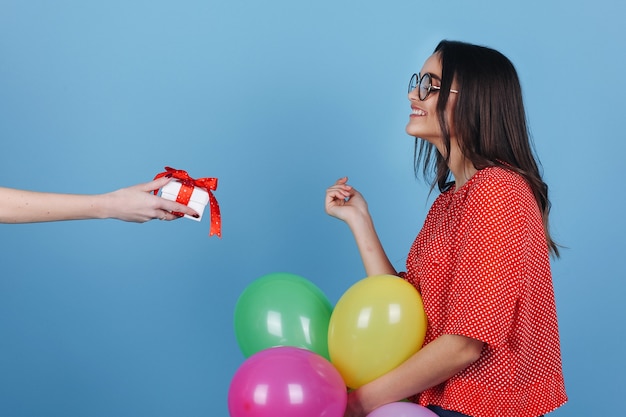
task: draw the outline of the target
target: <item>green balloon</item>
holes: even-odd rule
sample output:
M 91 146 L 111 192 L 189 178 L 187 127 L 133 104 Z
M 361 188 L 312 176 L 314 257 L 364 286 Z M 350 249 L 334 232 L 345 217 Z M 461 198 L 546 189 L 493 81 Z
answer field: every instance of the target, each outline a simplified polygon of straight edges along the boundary
M 271 347 L 282 346 L 300 347 L 314 352 L 329 360 L 328 345 L 328 328 L 333 308 L 325 294 L 315 285 L 301 276 L 288 273 L 272 273 L 253 281 L 240 296 L 236 304 L 234 318 L 235 332 L 239 346 L 245 357 L 249 357 L 255 353 Z

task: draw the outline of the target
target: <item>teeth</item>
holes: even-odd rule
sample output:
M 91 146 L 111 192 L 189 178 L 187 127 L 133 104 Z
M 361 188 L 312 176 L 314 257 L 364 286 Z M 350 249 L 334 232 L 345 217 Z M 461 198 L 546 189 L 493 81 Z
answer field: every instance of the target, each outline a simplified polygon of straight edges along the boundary
M 422 116 L 426 114 L 423 110 L 419 109 L 412 109 L 412 114 Z

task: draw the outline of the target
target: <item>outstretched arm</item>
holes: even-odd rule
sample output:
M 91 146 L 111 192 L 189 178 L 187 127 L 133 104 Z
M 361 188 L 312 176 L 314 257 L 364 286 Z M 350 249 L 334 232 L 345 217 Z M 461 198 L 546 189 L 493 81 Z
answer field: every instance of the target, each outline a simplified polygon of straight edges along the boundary
M 140 184 L 104 194 L 93 195 L 75 194 L 63 194 L 29 191 L 0 187 L 0 223 L 27 223 L 72 220 L 113 218 L 125 221 L 142 223 L 153 219 L 170 220 L 177 218 L 172 212 L 179 212 L 193 216 L 198 216 L 195 211 L 184 205 L 155 196 L 152 191 L 157 190 L 169 182 L 170 178 L 161 178 L 150 182 Z
M 325 203 L 326 213 L 346 222 L 352 231 L 364 265 L 367 276 L 387 274 L 396 275 L 397 273 L 385 253 L 376 231 L 365 200 L 359 192 L 351 186 L 347 184 L 348 178 L 344 177 L 327 189 Z

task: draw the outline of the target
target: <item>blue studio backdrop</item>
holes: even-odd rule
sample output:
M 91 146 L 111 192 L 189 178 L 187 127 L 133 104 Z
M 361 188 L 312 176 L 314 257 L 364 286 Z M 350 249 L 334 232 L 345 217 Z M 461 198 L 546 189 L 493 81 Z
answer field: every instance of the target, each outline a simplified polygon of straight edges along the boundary
M 570 401 L 553 416 L 610 415 L 622 409 L 626 373 L 623 300 L 626 272 L 623 260 L 625 225 L 620 184 L 626 149 L 623 126 L 626 82 L 624 3 L 617 0 L 500 2 L 495 0 L 422 2 L 251 0 L 213 1 L 0 1 L 0 186 L 67 193 L 101 193 L 150 180 L 167 165 L 188 171 L 193 177 L 218 177 L 216 196 L 222 209 L 224 238 L 208 237 L 209 220 L 137 223 L 103 220 L 0 226 L 0 417 L 49 416 L 227 416 L 227 392 L 232 377 L 244 359 L 235 338 L 232 318 L 237 298 L 251 281 L 271 272 L 291 272 L 313 281 L 334 304 L 351 285 L 365 275 L 348 227 L 323 213 L 324 189 L 344 174 L 367 198 L 381 238 L 392 262 L 400 271 L 433 197 L 427 184 L 413 177 L 413 139 L 403 132 L 410 112 L 406 94 L 408 81 L 442 38 L 462 40 L 494 47 L 512 59 L 520 74 L 532 133 L 553 200 L 552 223 L 555 238 L 567 248 L 553 266 L 566 382 Z

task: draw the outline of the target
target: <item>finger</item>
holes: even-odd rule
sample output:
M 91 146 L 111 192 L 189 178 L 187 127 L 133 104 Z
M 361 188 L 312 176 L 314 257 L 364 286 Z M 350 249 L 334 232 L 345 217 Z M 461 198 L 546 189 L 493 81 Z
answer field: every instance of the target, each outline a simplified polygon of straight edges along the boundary
M 168 212 L 164 210 L 158 210 L 155 218 L 162 221 L 172 220 L 173 214 Z
M 170 213 L 178 213 L 186 214 L 193 217 L 198 218 L 200 217 L 198 213 L 194 210 L 187 206 L 173 201 L 164 199 L 160 197 L 157 198 L 161 198 L 161 206 L 160 208 Z M 171 215 L 178 217 L 174 214 Z
M 336 189 L 334 190 L 329 190 L 327 193 L 327 199 L 331 200 L 340 199 L 344 199 L 350 196 L 350 193 L 344 190 Z
M 342 186 L 337 185 L 330 187 L 327 191 L 327 195 L 331 195 L 336 197 L 345 198 L 349 197 L 353 194 L 352 187 L 344 185 Z
M 156 219 L 163 221 L 172 221 L 184 216 L 184 214 L 183 213 L 175 212 L 171 212 L 163 210 L 158 210 Z
M 347 177 L 342 178 L 344 179 L 339 179 L 336 183 L 329 187 L 328 190 L 338 189 L 339 190 L 352 191 L 353 187 L 345 182 L 347 181 Z M 345 180 L 346 180 L 346 181 L 342 181 Z
M 338 195 L 329 195 L 326 199 L 326 205 L 330 207 L 331 206 L 336 205 L 343 206 L 349 198 L 340 194 Z
M 165 177 L 161 177 L 152 181 L 138 185 L 139 189 L 146 192 L 152 192 L 156 190 L 158 190 L 164 186 L 172 180 L 172 178 Z

